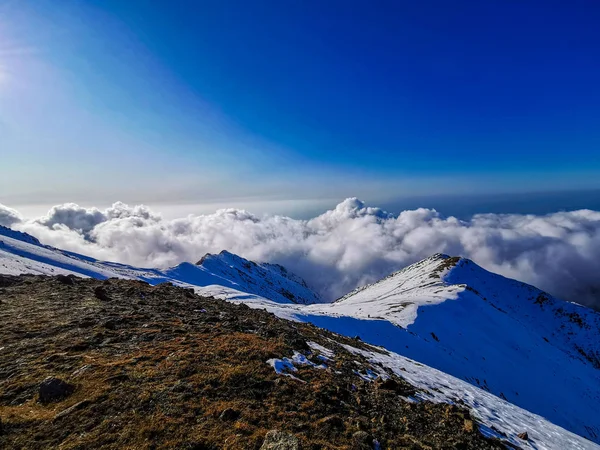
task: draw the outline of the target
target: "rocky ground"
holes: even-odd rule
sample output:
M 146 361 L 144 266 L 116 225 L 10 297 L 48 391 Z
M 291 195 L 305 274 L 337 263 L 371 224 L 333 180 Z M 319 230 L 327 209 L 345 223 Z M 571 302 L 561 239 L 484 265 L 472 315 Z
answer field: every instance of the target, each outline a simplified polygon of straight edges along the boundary
M 397 376 L 375 377 L 386 372 L 340 346 L 366 347 L 361 341 L 341 337 L 313 326 L 279 319 L 267 312 L 196 295 L 189 290 L 169 285 L 151 286 L 141 282 L 114 279 L 103 281 L 70 277 L 46 277 L 27 275 L 16 277 L 0 276 L 0 448 L 29 449 L 57 448 L 66 449 L 306 449 L 504 449 L 502 442 L 483 438 L 469 412 L 456 406 L 408 401 L 416 389 Z M 267 361 L 293 357 L 295 351 L 308 357 L 303 364 L 294 364 L 298 371 L 279 375 Z M 334 351 L 335 356 L 327 360 L 309 345 L 311 341 Z

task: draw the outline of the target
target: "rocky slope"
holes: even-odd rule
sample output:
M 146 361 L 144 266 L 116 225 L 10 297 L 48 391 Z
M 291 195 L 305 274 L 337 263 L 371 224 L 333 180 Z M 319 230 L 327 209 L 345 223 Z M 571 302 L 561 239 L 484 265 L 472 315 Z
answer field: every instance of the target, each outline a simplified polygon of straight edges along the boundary
M 468 410 L 458 406 L 417 400 L 420 390 L 389 370 L 369 361 L 360 351 L 386 354 L 355 340 L 336 335 L 309 325 L 282 320 L 266 312 L 196 295 L 188 289 L 165 284 L 154 287 L 140 281 L 83 279 L 69 276 L 49 277 L 25 275 L 17 277 L 0 275 L 0 353 L 0 447 L 15 449 L 50 448 L 73 449 L 103 448 L 168 449 L 392 449 L 409 448 L 502 449 L 501 440 L 485 438 Z

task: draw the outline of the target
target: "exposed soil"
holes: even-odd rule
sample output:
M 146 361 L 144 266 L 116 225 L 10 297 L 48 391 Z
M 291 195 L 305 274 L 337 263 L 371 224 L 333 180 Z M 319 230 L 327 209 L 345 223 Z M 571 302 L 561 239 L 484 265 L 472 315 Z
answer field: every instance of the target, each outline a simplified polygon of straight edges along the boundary
M 391 373 L 389 380 L 363 381 L 355 372 L 378 371 L 368 361 L 343 349 L 339 342 L 366 349 L 362 342 L 342 337 L 310 325 L 284 321 L 269 313 L 215 299 L 198 297 L 189 290 L 171 285 L 152 286 L 136 281 L 110 279 L 105 281 L 67 277 L 46 277 L 26 275 L 18 277 L 0 276 L 0 448 L 29 449 L 55 448 L 68 449 L 260 449 L 268 430 L 278 429 L 293 433 L 303 449 L 375 449 L 374 438 L 386 449 L 503 449 L 501 442 L 484 438 L 467 410 L 451 405 L 406 401 L 416 389 Z M 336 352 L 327 369 L 299 366 L 294 378 L 277 374 L 266 360 L 291 356 L 298 350 L 320 365 L 317 355 L 310 353 L 306 341 L 314 341 Z

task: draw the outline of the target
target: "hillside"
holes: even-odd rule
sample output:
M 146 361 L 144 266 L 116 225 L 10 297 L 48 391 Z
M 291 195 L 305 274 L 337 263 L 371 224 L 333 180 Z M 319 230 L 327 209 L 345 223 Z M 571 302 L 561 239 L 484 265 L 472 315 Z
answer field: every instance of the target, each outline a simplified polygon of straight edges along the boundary
M 202 297 L 213 297 L 256 309 L 269 311 L 282 318 L 316 325 L 339 334 L 336 342 L 342 342 L 342 336 L 360 337 L 344 347 L 412 384 L 419 390 L 411 399 L 464 405 L 481 424 L 480 428 L 485 435 L 505 440 L 514 446 L 533 449 L 598 448 L 594 443 L 572 434 L 567 429 L 598 443 L 599 418 L 595 412 L 600 402 L 600 383 L 598 365 L 598 314 L 581 306 L 560 301 L 531 286 L 487 272 L 469 260 L 438 254 L 399 271 L 371 285 L 357 289 L 332 304 L 304 304 L 318 300 L 304 282 L 278 265 L 254 263 L 227 252 L 205 256 L 196 264 L 184 263 L 169 269 L 145 269 L 101 261 L 42 245 L 34 237 L 0 227 L 0 274 L 76 274 L 102 280 L 111 277 L 145 281 L 153 285 L 169 281 Z M 362 341 L 382 348 L 357 346 Z M 527 441 L 517 437 L 524 431 L 529 432 Z M 143 298 L 135 307 L 143 311 L 145 306 Z
M 263 311 L 195 295 L 188 289 L 163 284 L 153 287 L 140 281 L 80 279 L 66 276 L 52 278 L 27 275 L 18 277 L 0 276 L 1 326 L 0 393 L 0 447 L 15 449 L 49 448 L 74 449 L 92 448 L 123 449 L 268 449 L 285 448 L 322 449 L 429 448 L 502 449 L 501 440 L 485 438 L 466 408 L 427 401 L 415 401 L 420 390 L 389 370 L 371 362 L 357 352 L 381 352 L 357 341 L 345 338 L 307 324 L 288 322 Z M 292 446 L 268 446 L 279 438 Z
M 185 263 L 167 269 L 141 268 L 98 260 L 82 255 L 43 245 L 35 237 L 0 226 L 0 273 L 15 274 L 27 273 L 53 275 L 58 274 L 72 274 L 102 279 L 113 277 L 146 281 L 151 284 L 166 282 L 200 287 L 219 286 L 268 299 L 280 303 L 292 303 L 305 304 L 322 302 L 319 295 L 310 290 L 306 282 L 280 265 L 264 263 L 258 264 L 225 251 L 217 255 L 207 254 L 197 264 Z
M 363 340 L 386 348 L 469 382 L 528 410 L 546 417 L 555 423 L 598 442 L 600 438 L 600 417 L 596 412 L 600 403 L 600 314 L 576 304 L 561 301 L 529 285 L 488 272 L 469 260 L 441 255 L 435 255 L 387 277 L 374 284 L 360 288 L 329 305 L 313 305 L 298 311 L 295 317 L 346 335 L 360 335 Z

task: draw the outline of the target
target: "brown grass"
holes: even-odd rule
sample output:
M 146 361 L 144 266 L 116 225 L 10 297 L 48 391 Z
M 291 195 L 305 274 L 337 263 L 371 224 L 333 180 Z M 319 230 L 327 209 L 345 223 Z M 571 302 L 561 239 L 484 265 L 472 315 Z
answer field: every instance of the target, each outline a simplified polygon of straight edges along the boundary
M 188 291 L 170 286 L 151 287 L 140 282 L 80 280 L 71 287 L 43 277 L 23 277 L 18 284 L 0 290 L 0 320 L 9 325 L 0 329 L 3 351 L 0 366 L 0 417 L 5 432 L 0 436 L 0 448 L 30 449 L 45 448 L 76 449 L 259 449 L 268 430 L 277 428 L 290 431 L 298 437 L 304 449 L 352 449 L 353 434 L 362 429 L 380 440 L 384 448 L 438 448 L 435 443 L 449 442 L 466 448 L 502 448 L 496 443 L 485 439 L 476 431 L 464 429 L 468 412 L 443 405 L 405 403 L 399 395 L 414 393 L 414 388 L 398 377 L 401 393 L 380 389 L 377 383 L 365 383 L 353 373 L 355 359 L 368 368 L 368 361 L 347 352 L 331 339 L 360 347 L 366 344 L 334 335 L 310 325 L 287 322 L 265 312 L 214 300 L 191 296 Z M 266 362 L 269 358 L 291 356 L 294 349 L 299 351 L 308 339 L 336 350 L 336 358 L 327 371 L 301 366 L 296 374 L 305 384 L 276 374 Z M 37 402 L 38 384 L 48 376 L 54 376 L 75 384 L 75 393 L 60 402 L 43 405 Z M 102 284 L 111 300 L 104 302 L 94 297 L 94 289 Z M 56 415 L 81 402 L 80 408 L 63 417 Z

